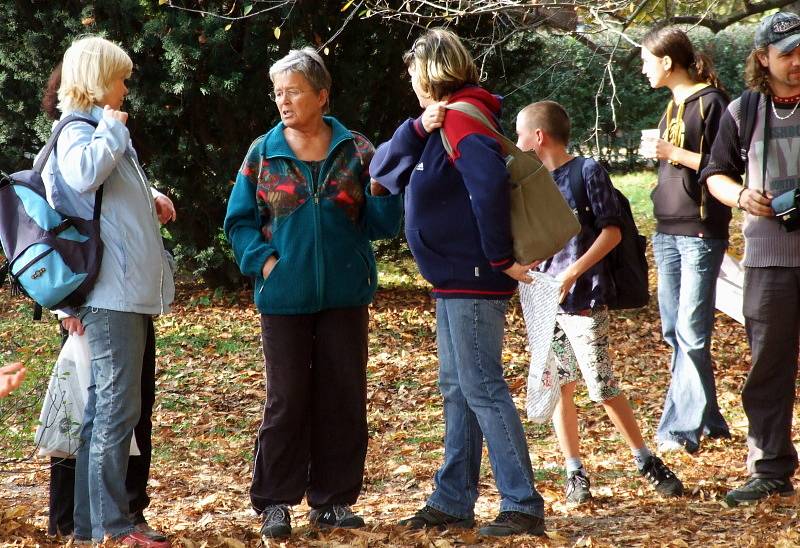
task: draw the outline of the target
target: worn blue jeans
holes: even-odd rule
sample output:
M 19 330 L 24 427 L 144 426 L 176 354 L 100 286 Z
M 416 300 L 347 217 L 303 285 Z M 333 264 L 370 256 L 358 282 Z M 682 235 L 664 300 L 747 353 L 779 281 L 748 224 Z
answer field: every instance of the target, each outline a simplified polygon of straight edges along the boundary
M 100 309 L 82 308 L 80 314 L 88 340 L 91 357 L 91 375 L 88 398 L 80 436 L 81 446 L 77 454 L 75 483 L 74 532 L 76 539 L 102 541 L 105 535 L 115 538 L 131 532 L 134 528 L 129 516 L 129 501 L 125 483 L 132 434 L 141 412 L 141 374 L 149 317 L 141 314 Z
M 663 412 L 656 435 L 657 441 L 678 441 L 691 450 L 698 449 L 702 435 L 729 436 L 729 428 L 718 406 L 710 349 L 714 320 L 716 281 L 727 245 L 727 240 L 654 233 L 653 248 L 658 271 L 658 298 L 664 339 L 673 349 L 671 364 L 671 381 L 667 394 Z
M 543 517 L 543 499 L 536 490 L 526 441 L 520 418 L 504 379 L 501 358 L 507 300 L 438 299 L 436 304 L 437 316 L 437 341 L 440 366 L 440 389 L 444 399 L 445 435 L 445 449 L 444 462 L 435 476 L 435 489 L 426 504 L 443 512 L 463 519 L 472 518 L 477 497 L 483 438 L 487 441 L 490 460 L 497 488 L 501 496 L 501 511 L 516 511 Z

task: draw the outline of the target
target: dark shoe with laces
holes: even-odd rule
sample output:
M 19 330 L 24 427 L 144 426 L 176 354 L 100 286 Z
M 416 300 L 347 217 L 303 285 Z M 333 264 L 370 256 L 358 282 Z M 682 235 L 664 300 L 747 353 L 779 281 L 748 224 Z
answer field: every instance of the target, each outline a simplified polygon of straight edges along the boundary
M 766 478 L 750 478 L 745 484 L 729 492 L 724 499 L 725 506 L 733 507 L 744 504 L 753 504 L 770 496 L 774 495 L 778 495 L 782 497 L 789 497 L 794 495 L 794 489 L 792 483 L 788 478 L 784 479 Z
M 261 514 L 262 521 L 261 532 L 262 541 L 266 543 L 266 539 L 286 538 L 291 535 L 291 520 L 289 512 L 289 507 L 286 505 L 269 505 Z
M 583 470 L 569 472 L 566 485 L 566 500 L 568 503 L 581 504 L 593 498 L 590 491 L 590 480 Z
M 341 504 L 336 504 L 312 509 L 309 513 L 309 520 L 311 524 L 316 527 L 325 529 L 336 528 L 352 529 L 364 527 L 365 524 L 364 519 L 354 513 L 349 506 Z
M 731 439 L 732 437 L 730 431 L 726 430 L 710 430 L 704 435 L 710 439 Z
M 540 517 L 515 511 L 502 511 L 495 519 L 487 525 L 479 529 L 479 534 L 485 536 L 493 536 L 498 537 L 516 535 L 536 535 L 540 536 L 545 534 L 544 519 Z
M 412 517 L 401 520 L 397 523 L 401 526 L 406 526 L 413 530 L 432 528 L 442 529 L 451 528 L 472 528 L 474 525 L 474 518 L 462 518 L 450 515 L 426 505 L 415 513 Z
M 683 484 L 677 477 L 663 462 L 659 457 L 651 455 L 646 461 L 643 467 L 640 471 L 641 475 L 648 479 L 658 493 L 667 497 L 679 497 L 683 495 Z
M 691 440 L 682 438 L 678 441 L 683 447 L 686 452 L 691 455 L 695 454 L 699 451 L 700 447 L 699 443 L 695 442 Z

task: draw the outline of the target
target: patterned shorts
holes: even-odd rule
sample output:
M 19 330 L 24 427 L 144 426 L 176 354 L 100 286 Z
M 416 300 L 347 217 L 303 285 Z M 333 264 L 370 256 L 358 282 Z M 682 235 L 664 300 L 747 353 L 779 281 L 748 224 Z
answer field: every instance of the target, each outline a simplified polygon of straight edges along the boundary
M 559 361 L 558 372 L 561 386 L 578 380 L 578 368 L 586 382 L 590 399 L 595 402 L 607 401 L 621 393 L 618 382 L 614 377 L 608 352 L 609 315 L 607 309 L 594 309 L 587 315 L 558 313 L 551 349 Z

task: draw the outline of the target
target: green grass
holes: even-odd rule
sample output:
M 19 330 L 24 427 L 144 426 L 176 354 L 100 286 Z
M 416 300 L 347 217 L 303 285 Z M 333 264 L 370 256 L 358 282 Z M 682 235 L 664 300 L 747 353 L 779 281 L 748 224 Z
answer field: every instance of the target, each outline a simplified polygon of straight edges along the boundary
M 30 452 L 33 437 L 38 421 L 41 404 L 51 371 L 57 356 L 59 345 L 58 325 L 46 312 L 42 321 L 33 321 L 31 312 L 32 308 L 27 301 L 7 299 L 0 309 L 0 365 L 16 361 L 24 362 L 27 369 L 27 376 L 22 386 L 12 395 L 0 401 L 0 453 L 2 459 L 24 457 Z M 4 467 L 0 461 L 0 471 Z
M 611 176 L 613 184 L 627 197 L 630 202 L 633 215 L 639 229 L 640 233 L 648 237 L 652 235 L 655 225 L 655 220 L 653 216 L 650 194 L 656 183 L 657 175 L 656 170 L 651 170 Z
M 418 271 L 413 259 L 410 255 L 408 256 L 395 257 L 389 260 L 378 260 L 379 285 L 382 289 L 405 288 L 419 287 L 425 284 L 425 283 Z

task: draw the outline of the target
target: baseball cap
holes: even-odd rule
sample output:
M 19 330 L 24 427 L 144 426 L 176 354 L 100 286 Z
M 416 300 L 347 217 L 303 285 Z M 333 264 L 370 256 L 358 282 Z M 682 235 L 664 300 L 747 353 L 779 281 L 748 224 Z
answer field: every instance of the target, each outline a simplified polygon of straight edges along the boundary
M 788 53 L 800 45 L 800 17 L 796 14 L 788 12 L 777 12 L 762 19 L 756 31 L 754 40 L 756 48 L 772 45 L 783 53 Z

